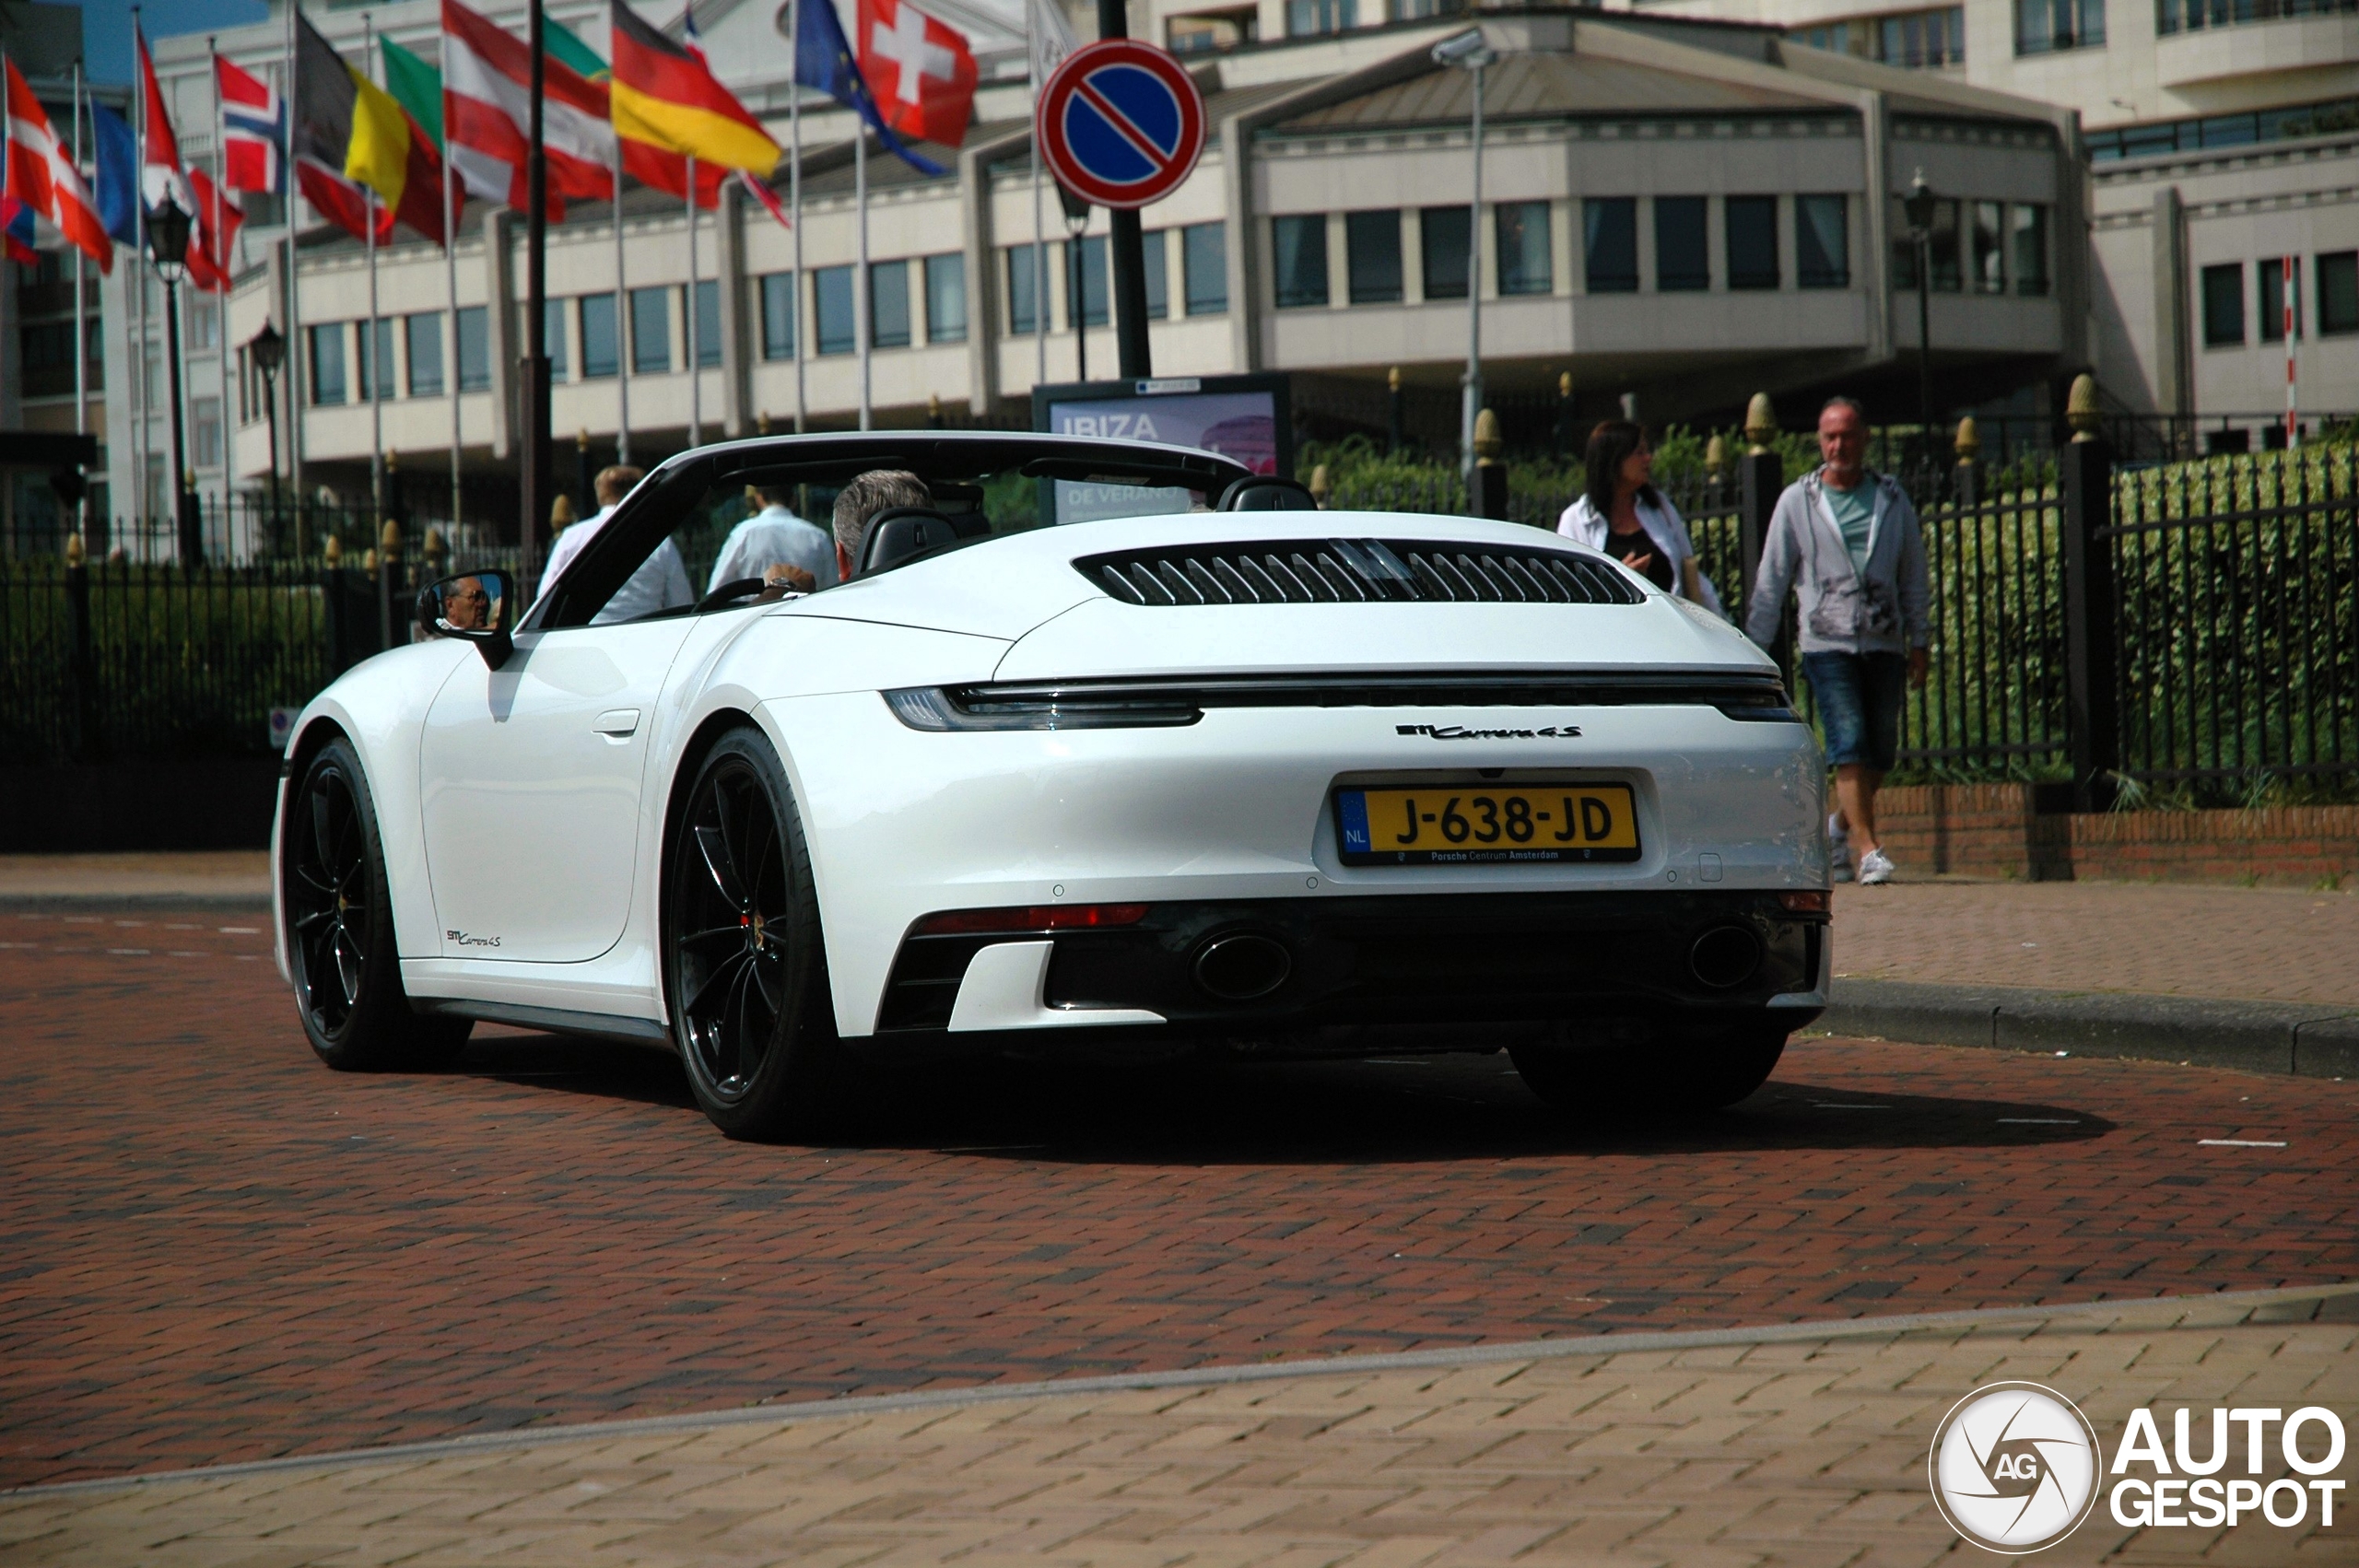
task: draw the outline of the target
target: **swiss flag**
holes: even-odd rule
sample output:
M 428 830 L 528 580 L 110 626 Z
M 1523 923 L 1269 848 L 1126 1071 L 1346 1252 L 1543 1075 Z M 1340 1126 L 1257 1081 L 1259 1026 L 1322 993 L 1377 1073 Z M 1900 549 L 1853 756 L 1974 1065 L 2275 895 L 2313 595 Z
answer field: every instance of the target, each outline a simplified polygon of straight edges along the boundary
M 960 146 L 968 130 L 978 74 L 975 61 L 963 35 L 904 0 L 858 0 L 858 62 L 883 120 L 902 135 L 950 146 Z

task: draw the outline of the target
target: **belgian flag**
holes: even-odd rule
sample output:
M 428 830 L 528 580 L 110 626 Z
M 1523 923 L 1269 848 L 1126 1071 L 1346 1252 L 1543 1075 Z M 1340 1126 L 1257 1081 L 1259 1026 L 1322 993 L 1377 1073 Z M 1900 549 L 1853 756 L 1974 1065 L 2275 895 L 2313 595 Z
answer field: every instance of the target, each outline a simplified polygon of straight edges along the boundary
M 714 78 L 703 61 L 638 18 L 621 0 L 613 0 L 611 113 L 617 135 L 697 159 L 700 165 L 769 175 L 781 151 L 755 117 Z

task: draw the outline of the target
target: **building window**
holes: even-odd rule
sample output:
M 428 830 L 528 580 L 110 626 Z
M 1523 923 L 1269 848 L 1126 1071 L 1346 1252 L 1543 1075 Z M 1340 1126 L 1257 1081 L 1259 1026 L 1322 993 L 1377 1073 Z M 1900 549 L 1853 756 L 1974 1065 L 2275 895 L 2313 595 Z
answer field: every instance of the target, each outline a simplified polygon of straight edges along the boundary
M 1397 208 L 1347 213 L 1344 217 L 1349 298 L 1351 304 L 1392 303 L 1402 299 L 1402 274 L 1400 214 Z
M 2301 271 L 2299 260 L 2267 256 L 2257 263 L 2259 302 L 2258 339 L 2263 343 L 2283 343 L 2285 336 L 2285 312 L 2288 298 L 2286 272 L 2290 264 L 2292 278 L 2293 333 L 2297 343 L 2306 335 L 2301 305 Z
M 2359 99 L 2345 99 L 2320 103 L 2154 123 L 2084 134 L 2093 161 L 2259 144 L 2321 134 L 2359 124 Z
M 2048 235 L 2048 216 L 2047 206 L 2033 205 L 2015 205 L 2011 208 L 2012 252 L 2010 261 L 2016 294 L 2025 297 L 2046 297 L 2050 291 Z
M 853 353 L 857 347 L 857 324 L 853 291 L 853 268 L 848 264 L 816 269 L 813 275 L 815 289 L 815 310 L 818 355 L 826 356 Z
M 1279 308 L 1325 306 L 1329 301 L 1326 225 L 1324 215 L 1294 215 L 1273 218 L 1273 276 L 1275 302 Z
M 634 374 L 663 373 L 673 369 L 669 340 L 669 310 L 672 290 L 667 285 L 629 290 L 631 346 L 631 368 Z
M 1085 236 L 1066 244 L 1066 284 L 1067 328 L 1101 327 L 1109 324 L 1110 294 L 1108 279 L 1108 260 L 1105 236 Z
M 582 357 L 581 376 L 585 379 L 602 379 L 617 375 L 621 363 L 616 297 L 610 293 L 585 296 L 579 300 L 579 320 Z M 562 340 L 554 333 L 549 334 L 552 344 Z M 553 375 L 557 362 L 553 348 Z
M 908 263 L 904 260 L 871 263 L 869 298 L 871 344 L 873 348 L 898 348 L 910 346 L 912 337 Z
M 1143 235 L 1142 254 L 1147 318 L 1151 320 L 1164 320 L 1168 318 L 1168 231 L 1158 230 Z
M 188 404 L 191 426 L 192 466 L 202 469 L 220 468 L 223 460 L 222 407 L 218 396 L 191 396 Z
M 1637 292 L 1639 285 L 1635 197 L 1587 198 L 1583 205 L 1585 288 L 1591 294 Z
M 954 252 L 926 258 L 922 263 L 926 303 L 927 342 L 935 344 L 965 342 L 968 332 L 963 254 Z
M 565 302 L 560 299 L 546 298 L 544 306 L 544 348 L 549 361 L 552 382 L 566 380 L 568 367 Z M 584 343 L 585 374 L 615 374 L 615 366 L 612 355 L 613 298 L 606 295 L 604 317 L 606 326 L 609 349 L 605 370 L 599 372 L 591 371 L 587 363 L 593 358 L 589 347 L 591 299 L 585 298 L 581 303 Z
M 792 271 L 763 275 L 759 280 L 762 354 L 764 360 L 792 359 L 795 350 L 794 275 Z
M 456 312 L 459 389 L 463 392 L 487 390 L 492 384 L 487 307 L 463 307 Z
M 1929 235 L 1933 292 L 1961 292 L 1963 278 L 1960 258 L 1960 203 L 1955 200 L 1936 200 Z M 1897 197 L 1892 204 L 1895 288 L 1917 289 L 1919 244 Z
M 1257 42 L 1259 38 L 1259 8 L 1249 8 L 1171 17 L 1166 22 L 1168 48 L 1175 53 L 1204 53 L 1229 50 L 1240 44 Z
M 2016 0 L 2016 54 L 2028 55 L 2103 45 L 2106 41 L 2104 0 Z
M 2262 22 L 2287 18 L 2348 13 L 2353 8 L 2350 0 L 2156 0 L 2157 29 L 2162 34 Z
M 1286 10 L 1288 35 L 1295 37 L 1316 36 L 1338 32 L 1356 26 L 1357 0 L 1288 0 Z
M 1498 292 L 1503 296 L 1546 294 L 1553 291 L 1553 260 L 1549 225 L 1548 202 L 1499 203 L 1494 209 L 1497 263 Z
M 439 311 L 408 315 L 405 322 L 410 392 L 412 397 L 440 396 L 446 389 L 443 368 L 442 317 Z
M 1962 6 L 1875 17 L 1858 18 L 1791 30 L 1787 36 L 1805 45 L 1905 68 L 1933 68 L 1964 64 L 1966 42 Z
M 722 338 L 720 305 L 720 284 L 715 280 L 700 280 L 695 286 L 696 362 L 701 367 L 718 367 L 722 361 Z
M 1466 298 L 1472 213 L 1467 205 L 1424 208 L 1420 214 L 1420 243 L 1423 275 L 1423 298 L 1429 301 Z
M 2241 346 L 2246 341 L 2243 285 L 2244 268 L 2240 262 L 2206 266 L 2201 270 L 2201 287 L 2203 341 L 2206 346 Z
M 1658 196 L 1653 199 L 1658 291 L 1706 291 L 1710 287 L 1706 198 L 1699 196 Z
M 187 302 L 187 317 L 190 341 L 188 346 L 199 349 L 211 349 L 220 345 L 220 303 L 206 294 L 192 289 L 182 297 Z M 71 291 L 69 287 L 67 293 L 70 302 Z
M 1771 196 L 1730 196 L 1724 202 L 1725 241 L 1728 286 L 1731 289 L 1773 290 L 1780 287 L 1781 274 L 1778 253 L 1778 198 Z
M 2347 251 L 2316 257 L 2318 331 L 2320 336 L 2359 334 L 2359 252 Z
M 1973 293 L 1997 295 L 2006 292 L 2005 265 L 2005 205 L 1999 202 L 1972 202 L 1970 212 L 1968 288 Z
M 1187 314 L 1191 316 L 1226 312 L 1227 302 L 1224 222 L 1215 222 L 1187 227 L 1181 230 L 1182 266 Z
M 356 323 L 358 351 L 357 380 L 363 402 L 372 394 L 381 402 L 396 398 L 394 357 L 395 323 L 393 318 L 379 317 L 372 322 L 364 320 Z
M 1019 335 L 1035 333 L 1040 330 L 1039 303 L 1035 274 L 1036 250 L 1030 246 L 1010 248 L 1006 254 L 1010 333 Z
M 337 405 L 346 402 L 346 337 L 349 324 L 339 322 L 309 326 L 306 330 L 310 340 L 309 380 L 311 404 L 322 406 Z

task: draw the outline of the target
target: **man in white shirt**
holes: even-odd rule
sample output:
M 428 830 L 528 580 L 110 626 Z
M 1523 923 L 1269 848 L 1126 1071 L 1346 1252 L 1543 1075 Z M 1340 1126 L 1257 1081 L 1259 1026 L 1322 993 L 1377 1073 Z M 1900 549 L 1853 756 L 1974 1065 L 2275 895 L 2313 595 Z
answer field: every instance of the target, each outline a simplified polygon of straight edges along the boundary
M 710 594 L 726 582 L 764 578 L 770 568 L 786 567 L 804 576 L 786 575 L 788 582 L 804 592 L 832 586 L 839 579 L 830 533 L 796 515 L 790 508 L 790 491 L 784 486 L 764 486 L 752 490 L 763 509 L 737 524 L 726 538 L 705 591 Z
M 676 544 L 668 536 L 591 619 L 592 626 L 628 621 L 660 610 L 694 604 L 696 596 Z M 562 532 L 552 546 L 535 598 L 545 596 L 572 562 L 612 518 L 618 504 L 643 477 L 643 470 L 620 464 L 607 467 L 597 475 L 593 487 L 602 509 Z

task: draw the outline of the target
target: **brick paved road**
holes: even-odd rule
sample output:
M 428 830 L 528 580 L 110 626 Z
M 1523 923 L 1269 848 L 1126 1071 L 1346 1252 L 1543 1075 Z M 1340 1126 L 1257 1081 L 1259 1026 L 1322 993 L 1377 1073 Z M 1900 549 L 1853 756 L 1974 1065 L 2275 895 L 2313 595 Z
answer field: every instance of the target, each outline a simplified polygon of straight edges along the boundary
M 1496 1057 L 1423 1064 L 881 1076 L 844 1148 L 745 1148 L 712 1135 L 663 1057 L 512 1035 L 484 1042 L 458 1073 L 341 1078 L 310 1060 L 252 914 L 0 919 L 0 1482 L 102 1475 L 614 1415 L 720 1409 L 754 1401 L 1547 1337 L 2359 1279 L 2359 1085 L 1840 1041 L 1795 1047 L 1772 1086 L 1738 1112 L 1679 1131 L 1572 1134 L 1553 1126 Z

